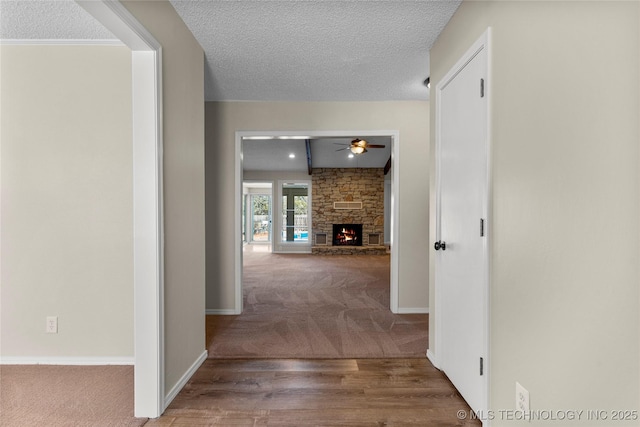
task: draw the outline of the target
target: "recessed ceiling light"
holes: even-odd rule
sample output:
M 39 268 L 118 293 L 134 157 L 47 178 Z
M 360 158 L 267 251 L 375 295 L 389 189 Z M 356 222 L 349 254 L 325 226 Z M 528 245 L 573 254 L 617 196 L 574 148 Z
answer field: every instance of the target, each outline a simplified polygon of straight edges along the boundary
M 294 153 L 290 153 L 292 154 L 289 154 L 289 158 L 293 158 L 291 159 L 295 158 L 295 154 Z
M 263 140 L 274 139 L 274 137 L 272 136 L 250 136 L 246 137 L 243 137 L 243 139 L 248 140 Z
M 281 139 L 292 139 L 296 140 L 307 139 L 311 138 L 308 136 L 279 136 L 276 138 Z
M 354 158 L 354 154 L 353 153 L 349 153 L 348 156 L 348 158 Z

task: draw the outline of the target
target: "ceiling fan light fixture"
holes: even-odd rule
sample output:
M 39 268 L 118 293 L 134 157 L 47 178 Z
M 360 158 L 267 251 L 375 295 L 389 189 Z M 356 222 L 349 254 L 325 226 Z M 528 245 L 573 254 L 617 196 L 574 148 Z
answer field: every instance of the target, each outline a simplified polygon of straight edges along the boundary
M 360 146 L 364 148 L 366 147 L 368 143 L 367 142 L 366 140 L 358 139 L 354 139 L 351 144 L 353 145 L 351 146 Z
M 361 154 L 367 151 L 363 145 L 352 145 L 350 148 L 350 149 L 353 154 Z

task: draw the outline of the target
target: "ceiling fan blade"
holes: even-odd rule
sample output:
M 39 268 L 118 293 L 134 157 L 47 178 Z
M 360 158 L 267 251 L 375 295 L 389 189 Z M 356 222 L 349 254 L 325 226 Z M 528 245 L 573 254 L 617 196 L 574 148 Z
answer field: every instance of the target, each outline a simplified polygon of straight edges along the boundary
M 335 150 L 337 153 L 337 151 L 341 151 L 349 149 L 351 147 L 346 147 L 339 149 Z
M 367 144 L 366 148 L 383 148 L 387 147 L 385 145 L 373 144 Z
M 350 145 L 350 144 L 335 142 L 332 144 L 337 145 L 341 145 L 346 146 Z

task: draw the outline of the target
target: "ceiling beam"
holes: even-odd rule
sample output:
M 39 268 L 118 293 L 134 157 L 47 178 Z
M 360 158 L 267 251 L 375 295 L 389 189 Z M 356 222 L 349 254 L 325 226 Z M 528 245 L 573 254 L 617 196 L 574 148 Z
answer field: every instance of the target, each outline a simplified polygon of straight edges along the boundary
M 312 176 L 312 168 L 311 149 L 311 144 L 309 139 L 306 139 L 305 141 L 307 158 L 308 174 Z
M 392 161 L 391 156 L 390 156 L 384 168 L 384 175 L 388 174 L 389 170 L 390 172 Z

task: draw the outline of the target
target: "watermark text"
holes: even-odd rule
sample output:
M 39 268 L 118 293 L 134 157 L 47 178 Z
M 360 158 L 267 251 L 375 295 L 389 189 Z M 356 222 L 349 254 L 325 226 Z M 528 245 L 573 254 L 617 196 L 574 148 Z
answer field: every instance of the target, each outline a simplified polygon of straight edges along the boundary
M 559 421 L 557 422 L 569 421 L 637 421 L 639 418 L 638 410 L 597 410 L 570 409 L 566 410 L 532 410 L 528 411 L 514 410 L 501 410 L 471 411 L 461 410 L 457 411 L 457 419 L 468 419 L 484 421 L 492 420 L 515 421 Z

